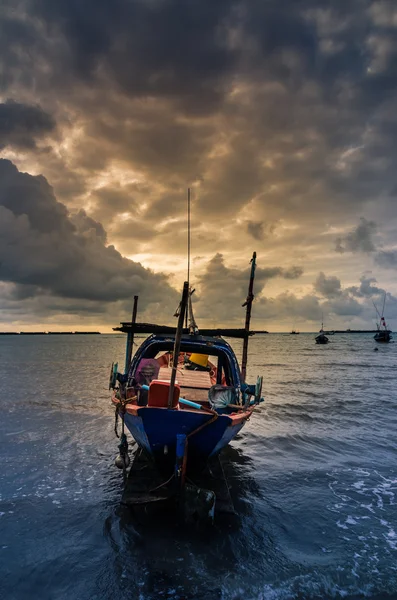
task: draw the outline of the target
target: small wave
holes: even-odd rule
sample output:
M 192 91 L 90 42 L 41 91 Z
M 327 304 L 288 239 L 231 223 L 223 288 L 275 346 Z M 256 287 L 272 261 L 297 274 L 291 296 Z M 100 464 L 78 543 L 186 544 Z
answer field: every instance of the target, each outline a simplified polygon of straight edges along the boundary
M 342 569 L 333 577 L 325 573 L 318 572 L 302 575 L 297 575 L 282 583 L 265 584 L 261 586 L 253 585 L 247 590 L 236 582 L 224 586 L 221 600 L 331 600 L 361 600 L 366 597 L 375 600 L 395 600 L 396 587 L 391 583 L 385 586 L 373 581 L 372 576 L 363 577 L 359 582 L 352 572 L 350 578 L 344 574 Z

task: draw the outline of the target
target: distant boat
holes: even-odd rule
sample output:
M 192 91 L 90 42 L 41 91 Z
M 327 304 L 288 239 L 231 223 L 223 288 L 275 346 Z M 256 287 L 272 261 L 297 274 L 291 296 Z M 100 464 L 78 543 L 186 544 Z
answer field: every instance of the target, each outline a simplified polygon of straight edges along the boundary
M 325 334 L 324 330 L 323 329 L 323 319 L 320 331 L 318 336 L 315 337 L 315 340 L 316 344 L 326 344 L 329 342 L 328 338 Z
M 377 327 L 377 331 L 374 337 L 374 340 L 379 343 L 389 343 L 392 339 L 391 331 L 388 328 L 384 317 L 384 313 L 386 298 L 386 293 L 385 293 L 382 310 L 382 314 L 380 314 L 374 302 L 373 302 L 376 312 L 380 319 L 379 323 L 376 323 Z
M 292 335 L 297 335 L 301 332 L 295 330 L 294 328 L 290 333 Z
M 334 335 L 335 333 L 335 332 L 333 329 L 332 331 L 328 331 L 324 332 L 326 336 L 327 334 L 327 336 L 330 335 Z

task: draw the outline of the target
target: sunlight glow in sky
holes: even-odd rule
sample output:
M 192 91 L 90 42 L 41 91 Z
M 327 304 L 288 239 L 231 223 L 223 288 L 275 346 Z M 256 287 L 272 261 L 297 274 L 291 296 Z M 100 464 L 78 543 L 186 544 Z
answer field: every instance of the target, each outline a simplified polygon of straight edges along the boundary
M 375 327 L 372 301 L 381 303 L 386 292 L 386 314 L 392 327 L 397 321 L 397 112 L 397 6 L 393 0 L 302 0 L 186 1 L 89 0 L 78 5 L 67 0 L 6 0 L 0 8 L 0 253 L 0 330 L 71 329 L 108 331 L 130 315 L 133 295 L 140 296 L 140 317 L 170 324 L 186 272 L 186 188 L 192 187 L 192 282 L 196 289 L 194 303 L 200 324 L 243 325 L 242 304 L 247 292 L 250 259 L 254 250 L 259 255 L 252 323 L 256 329 L 317 331 L 323 312 L 330 329 Z

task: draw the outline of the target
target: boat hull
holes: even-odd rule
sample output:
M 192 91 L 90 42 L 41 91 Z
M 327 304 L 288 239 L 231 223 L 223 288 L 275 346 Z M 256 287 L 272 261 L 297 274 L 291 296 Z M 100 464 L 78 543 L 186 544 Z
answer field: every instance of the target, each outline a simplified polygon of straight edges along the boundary
M 379 343 L 388 343 L 391 341 L 392 337 L 390 334 L 384 335 L 385 334 L 380 334 L 376 333 L 374 337 L 374 340 Z
M 129 406 L 124 416 L 124 423 L 140 447 L 155 459 L 159 466 L 165 469 L 174 465 L 177 434 L 185 434 L 188 439 L 188 471 L 200 470 L 206 463 L 209 458 L 217 455 L 238 433 L 251 415 L 251 411 L 229 415 L 219 415 L 213 421 L 213 415 L 207 412 L 182 409 L 170 410 L 164 408 L 150 407 Z
M 327 344 L 329 340 L 328 339 L 326 336 L 319 336 L 315 338 L 316 344 Z

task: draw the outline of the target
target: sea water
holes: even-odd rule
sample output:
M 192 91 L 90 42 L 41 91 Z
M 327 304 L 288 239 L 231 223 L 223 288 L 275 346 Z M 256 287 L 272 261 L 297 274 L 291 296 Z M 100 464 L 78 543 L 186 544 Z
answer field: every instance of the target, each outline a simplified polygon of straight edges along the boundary
M 117 445 L 108 382 L 111 363 L 116 359 L 123 366 L 125 339 L 124 335 L 50 336 L 0 336 L 0 597 L 9 600 L 64 600 L 140 599 L 251 600 L 397 598 L 397 414 L 396 379 L 397 343 L 378 347 L 370 334 L 333 335 L 328 346 L 316 346 L 313 334 L 268 334 L 250 339 L 248 378 L 254 384 L 258 374 L 264 375 L 264 401 L 225 454 L 229 484 L 238 516 L 232 520 L 220 520 L 210 529 L 186 528 L 162 514 L 148 520 L 140 519 L 119 504 L 123 488 L 122 473 L 113 466 Z M 241 342 L 234 342 L 236 353 L 241 354 Z

